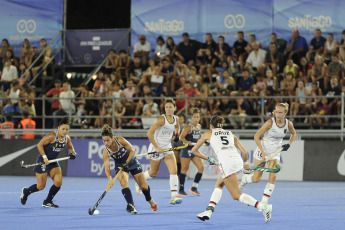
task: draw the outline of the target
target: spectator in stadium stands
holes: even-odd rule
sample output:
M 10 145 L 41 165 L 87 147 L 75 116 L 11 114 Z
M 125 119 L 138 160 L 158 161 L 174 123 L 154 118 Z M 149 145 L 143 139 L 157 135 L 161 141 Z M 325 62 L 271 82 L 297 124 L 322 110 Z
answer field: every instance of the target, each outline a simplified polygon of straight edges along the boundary
M 106 116 L 105 118 L 101 118 L 101 125 L 102 127 L 104 123 L 111 124 L 112 124 L 112 117 L 113 111 L 112 100 L 110 99 L 103 101 L 101 113 L 101 116 Z
M 84 84 L 82 84 L 79 89 L 81 93 L 80 92 L 79 98 L 75 103 L 77 104 L 78 108 L 77 117 L 81 120 L 78 120 L 78 122 L 83 124 L 85 127 L 94 125 L 95 118 L 90 118 L 86 117 L 82 118 L 82 115 L 91 116 L 95 116 L 99 115 L 98 102 L 98 100 L 93 100 L 92 98 L 96 97 L 95 96 L 93 92 L 89 90 L 88 86 Z M 84 99 L 87 98 L 89 99 Z
M 163 76 L 164 78 L 163 84 L 164 83 L 166 83 L 169 87 L 169 93 L 175 91 L 175 82 L 174 69 L 174 65 L 170 63 L 170 62 L 167 58 L 163 58 L 161 62 L 160 69 L 161 69 L 159 75 Z M 156 94 L 159 96 L 162 90 L 162 84 L 158 86 L 160 87 L 156 87 Z
M 345 30 L 343 30 L 342 33 L 342 37 L 340 43 L 338 44 L 339 52 L 339 58 L 342 62 L 345 61 Z
M 115 71 L 116 71 L 117 68 L 119 63 L 118 62 L 118 57 L 115 50 L 114 49 L 110 49 L 108 52 L 108 56 L 105 67 L 105 72 L 108 76 Z
M 313 65 L 308 61 L 306 57 L 302 57 L 300 61 L 299 74 L 299 78 L 303 79 L 304 83 L 305 84 L 310 83 L 312 81 L 311 76 L 311 72 L 313 68 Z
M 121 87 L 123 84 L 123 80 L 118 76 L 116 72 L 112 72 L 110 75 L 110 78 L 107 79 L 107 83 L 108 87 L 109 88 L 107 97 L 112 97 L 115 90 L 115 86 L 118 85 L 121 89 Z
M 19 65 L 18 77 L 19 79 L 20 84 L 23 84 L 27 82 L 30 82 L 31 78 L 31 74 L 30 71 L 27 71 L 27 67 L 25 63 L 23 62 L 22 61 Z
M 36 116 L 35 102 L 34 98 L 36 97 L 36 92 L 28 83 L 24 83 L 21 87 L 22 89 L 22 93 L 21 98 L 25 100 L 25 101 L 31 108 L 32 113 L 29 113 L 33 116 Z
M 135 94 L 135 86 L 133 80 L 131 80 L 131 79 L 127 81 L 126 86 L 127 86 L 123 91 L 120 97 L 126 99 L 122 101 L 123 106 L 127 107 L 126 108 L 126 114 L 130 115 L 134 115 L 136 106 L 136 104 L 133 99 L 133 98 Z M 137 121 L 136 118 L 133 118 L 132 121 L 133 122 Z
M 250 76 L 250 72 L 249 69 L 245 68 L 242 73 L 243 77 L 239 79 L 238 85 L 238 89 L 242 95 L 247 96 L 249 96 L 252 91 L 253 85 L 254 85 L 254 81 L 253 77 Z
M 210 48 L 206 48 L 205 50 L 205 54 L 201 63 L 200 69 L 199 71 L 201 78 L 203 81 L 203 83 L 207 83 L 211 84 L 216 82 L 216 74 L 215 76 L 213 75 L 217 73 L 217 69 L 219 61 L 218 59 L 211 50 Z
M 308 98 L 308 101 L 306 105 L 306 109 L 308 114 L 313 114 L 317 112 L 318 107 L 321 103 L 321 102 L 320 98 L 317 98 L 317 96 L 322 96 L 322 91 L 318 86 L 317 82 L 312 82 L 312 86 L 310 91 L 309 94 L 312 97 Z M 305 123 L 307 120 L 306 118 L 306 120 Z
M 29 40 L 25 38 L 22 43 L 21 50 L 21 52 L 20 61 L 25 63 L 28 67 L 29 66 L 32 64 L 33 50 L 32 46 L 30 44 Z
M 186 96 L 184 92 L 183 91 L 179 91 L 178 93 L 177 91 L 175 103 L 176 105 L 176 113 L 175 115 L 179 116 L 180 114 L 184 114 L 186 110 L 186 106 L 190 103 L 190 100 L 186 98 Z
M 273 76 L 273 71 L 271 69 L 267 69 L 266 71 L 265 86 L 266 84 L 265 88 L 271 87 L 273 92 L 272 93 L 273 96 L 273 93 L 278 92 L 278 79 L 274 74 Z
M 161 58 L 165 57 L 165 56 L 169 55 L 170 51 L 167 47 L 164 40 L 162 36 L 158 36 L 156 40 L 157 45 L 156 45 L 155 49 L 154 60 L 157 62 L 159 62 Z
M 304 111 L 305 115 L 307 115 L 306 107 L 308 92 L 307 88 L 306 88 L 303 80 L 301 79 L 300 78 L 297 82 L 297 86 L 295 90 L 295 95 L 293 95 L 298 97 L 291 100 L 294 101 L 291 103 L 290 114 L 292 116 L 297 116 L 300 111 Z M 292 121 L 296 118 L 291 118 L 288 120 Z
M 340 96 L 342 91 L 340 86 L 339 85 L 338 78 L 337 76 L 333 76 L 332 78 L 331 76 L 330 84 L 329 88 L 326 90 L 325 95 L 328 99 L 328 105 L 330 106 L 330 110 L 331 114 L 336 115 L 338 111 L 337 110 L 337 104 L 339 100 L 340 102 L 340 98 L 331 98 L 334 96 Z
M 295 94 L 296 80 L 292 72 L 287 72 L 289 73 L 286 73 L 283 79 L 283 81 L 280 88 L 280 95 L 283 96 L 294 96 Z M 292 99 L 293 98 L 289 98 L 291 99 L 286 99 L 290 101 L 289 105 L 290 103 L 291 105 Z
M 13 129 L 15 128 L 15 124 L 13 122 L 13 118 L 12 114 L 6 114 L 5 117 L 5 123 L 4 121 L 1 125 L 0 123 L 0 128 L 2 131 L 2 139 L 15 139 L 14 131 L 4 131 L 8 129 Z
M 332 76 L 336 76 L 339 80 L 340 79 L 342 74 L 343 64 L 339 59 L 337 54 L 332 54 L 331 61 L 328 65 L 327 70 L 327 74 L 325 78 L 325 79 L 328 83 L 330 78 L 331 79 Z
M 338 120 L 339 118 L 340 120 L 341 110 L 342 103 L 340 99 L 337 103 L 337 115 L 339 116 Z M 345 84 L 341 86 L 341 90 L 343 94 L 344 93 L 345 95 Z M 345 112 L 344 110 L 343 112 Z
M 245 48 L 245 49 L 247 53 L 247 56 L 252 50 L 253 52 L 254 46 L 254 45 L 257 41 L 256 42 L 256 38 L 255 34 L 250 34 L 249 37 L 249 41 L 246 47 Z M 260 47 L 261 49 L 261 46 Z
M 101 89 L 100 90 L 101 86 L 101 80 L 104 79 L 105 79 L 104 72 L 101 70 L 99 70 L 97 74 L 97 77 L 94 83 L 92 90 L 95 94 L 98 94 Z
M 328 87 L 328 83 L 325 79 L 327 72 L 327 66 L 324 62 L 324 60 L 322 56 L 318 55 L 315 58 L 315 64 L 313 65 L 313 69 L 311 70 L 311 74 L 312 82 L 319 82 L 317 83 L 323 92 Z
M 54 128 L 58 127 L 59 121 L 61 118 L 56 116 L 60 116 L 71 115 L 75 113 L 76 109 L 74 104 L 75 94 L 70 88 L 70 86 L 69 82 L 64 82 L 63 85 L 63 90 L 59 95 L 59 109 L 53 112 L 53 116 L 54 116 L 53 120 L 54 124 Z
M 206 55 L 205 52 L 206 54 L 206 49 L 210 49 L 213 54 L 216 51 L 217 45 L 215 41 L 214 41 L 211 33 L 207 33 L 206 35 L 206 39 L 205 43 L 202 43 L 201 48 L 199 50 L 198 54 L 198 58 L 202 58 L 201 59 Z
M 235 79 L 231 76 L 227 70 L 224 70 L 221 75 L 217 77 L 217 85 L 218 91 L 222 91 L 224 89 L 228 89 L 230 91 L 235 91 L 236 89 L 236 84 Z
M 142 86 L 144 82 L 143 75 L 146 69 L 146 66 L 142 64 L 140 58 L 138 57 L 134 57 L 133 61 L 130 67 L 130 79 L 139 87 L 141 87 Z
M 127 55 L 127 51 L 123 49 L 124 50 L 120 50 L 119 61 L 118 67 L 117 67 L 116 71 L 118 75 L 119 76 L 120 76 L 122 80 L 123 80 L 125 84 L 129 78 L 129 67 L 131 63 L 131 58 Z
M 178 90 L 175 92 L 177 93 L 181 91 L 183 91 L 185 95 L 187 95 L 189 97 L 194 97 L 199 95 L 201 93 L 198 90 L 198 89 L 193 88 L 192 84 L 190 83 L 192 82 L 186 81 L 184 85 Z
M 150 96 L 145 96 L 145 103 L 143 107 L 143 111 L 142 116 L 147 116 L 151 117 L 153 116 L 158 117 L 160 114 L 159 108 L 158 106 Z
M 9 105 L 18 105 L 18 101 L 20 97 L 21 89 L 22 91 L 21 85 L 20 85 L 18 80 L 13 80 L 10 85 L 10 87 L 7 91 L 6 94 L 6 98 L 5 103 Z
M 148 62 L 148 66 L 142 76 L 142 80 L 143 85 L 148 84 L 151 86 L 153 86 L 157 83 L 152 83 L 151 80 L 151 76 L 153 75 L 157 77 L 160 71 L 159 65 L 158 67 L 153 59 L 150 59 Z
M 255 72 L 259 71 L 263 72 L 264 69 L 261 66 L 261 70 L 260 67 L 264 62 L 266 55 L 267 52 L 264 50 L 260 48 L 260 43 L 257 41 L 252 44 L 252 50 L 249 54 L 248 58 L 246 60 L 245 68 L 251 68 L 253 72 Z
M 228 116 L 231 110 L 231 107 L 232 101 L 230 101 L 229 92 L 227 90 L 223 90 L 221 93 L 222 98 L 221 99 L 217 101 L 217 114 L 224 116 Z
M 173 88 L 179 87 L 177 88 L 183 87 L 183 84 L 186 80 L 189 73 L 189 70 L 187 66 L 180 61 L 182 60 L 177 60 L 175 63 L 174 69 L 174 73 L 173 75 L 175 79 L 175 87 Z
M 146 42 L 146 38 L 144 35 L 140 35 L 139 38 L 139 42 L 137 42 L 134 46 L 134 51 L 133 49 L 134 56 L 136 56 L 140 57 L 141 60 L 143 65 L 147 65 L 147 62 L 150 57 L 151 48 L 151 44 L 147 41 Z
M 333 33 L 328 33 L 327 38 L 324 49 L 323 56 L 324 59 L 326 64 L 328 64 L 331 58 L 331 55 L 336 55 L 337 53 L 338 43 L 334 38 Z
M 322 55 L 324 51 L 324 47 L 326 40 L 322 35 L 322 34 L 320 29 L 316 29 L 314 33 L 314 37 L 310 42 L 309 51 L 307 52 L 307 56 L 306 56 L 309 61 L 312 62 L 314 61 L 314 57 L 317 55 Z
M 105 77 L 104 77 L 100 79 L 100 86 L 96 93 L 95 94 L 96 97 L 105 97 L 109 95 L 109 85 Z M 103 100 L 102 98 L 101 100 Z
M 224 41 L 224 36 L 219 36 L 218 39 L 218 43 L 215 50 L 215 54 L 221 62 L 225 61 L 229 61 L 227 62 L 231 63 L 232 53 L 231 46 L 230 48 L 229 44 Z
M 176 53 L 177 57 L 185 64 L 189 67 L 192 66 L 196 65 L 195 64 L 197 53 L 201 46 L 201 43 L 195 40 L 190 39 L 188 33 L 183 33 L 182 36 L 183 41 L 179 43 L 178 47 L 177 45 Z
M 276 43 L 271 42 L 269 46 L 269 50 L 266 54 L 264 61 L 264 63 L 260 66 L 260 70 L 263 74 L 265 73 L 267 68 L 269 68 L 273 71 L 273 75 L 276 76 L 277 76 L 278 70 L 280 69 L 282 57 L 282 54 L 277 50 Z
M 6 59 L 5 61 L 5 65 L 2 71 L 1 80 L 0 82 L 3 87 L 4 87 L 3 90 L 6 91 L 10 88 L 10 84 L 15 80 L 18 78 L 17 68 L 11 64 L 11 59 Z
M 35 77 L 38 72 L 40 70 L 50 61 L 52 53 L 52 50 L 50 46 L 49 47 L 45 38 L 42 38 L 40 41 L 40 48 L 38 51 L 40 56 L 39 60 L 32 69 L 32 73 Z M 44 77 L 45 76 L 47 75 L 46 70 L 43 71 L 43 72 Z M 33 58 L 32 61 L 35 61 Z
M 292 73 L 294 78 L 295 78 L 299 76 L 299 67 L 295 62 L 294 64 L 294 60 L 291 58 L 290 57 L 287 61 L 286 66 L 284 68 L 283 72 L 284 76 L 288 73 Z
M 235 63 L 239 63 L 240 70 L 243 70 L 245 63 L 245 61 L 244 56 L 246 55 L 246 51 L 245 48 L 248 44 L 249 43 L 245 40 L 244 39 L 244 35 L 243 31 L 239 31 L 237 34 L 238 38 L 238 40 L 234 42 L 233 47 L 233 60 Z
M 306 55 L 306 54 L 308 50 L 308 45 L 305 38 L 301 36 L 300 35 L 298 30 L 297 29 L 293 29 L 295 30 L 292 30 L 292 35 L 290 39 L 289 38 L 289 43 L 286 49 L 287 53 L 287 57 L 288 59 L 291 58 L 293 59 L 294 63 L 299 63 L 301 58 Z
M 313 122 L 315 118 L 317 122 L 320 129 L 323 129 L 323 124 L 325 121 L 324 115 L 329 115 L 330 113 L 331 107 L 328 103 L 328 101 L 326 97 L 325 97 L 321 99 L 321 104 L 317 107 L 317 111 L 310 116 L 309 121 L 310 125 L 310 129 L 313 129 Z
M 201 88 L 200 79 L 200 75 L 197 74 L 197 70 L 196 67 L 192 66 L 189 71 L 189 76 L 187 77 L 187 81 L 191 82 L 191 83 L 193 87 L 194 88 L 199 89 Z
M 23 129 L 23 135 L 20 136 L 21 139 L 34 139 L 35 137 L 35 135 L 33 131 L 29 131 L 36 129 L 36 122 L 33 120 L 31 118 L 28 111 L 24 110 L 23 112 L 22 110 L 22 120 L 19 122 L 18 127 L 19 129 Z
M 120 117 L 123 116 L 124 116 L 126 112 L 126 107 L 124 106 L 124 102 L 122 101 L 117 101 L 116 103 L 115 110 L 114 114 L 115 114 L 117 126 L 117 129 L 122 129 L 122 124 L 126 122 L 127 120 L 128 119 L 122 118 Z
M 13 66 L 15 66 L 17 69 L 19 66 L 19 62 L 18 58 L 14 56 L 13 50 L 7 50 L 5 54 L 5 58 L 3 60 L 3 66 L 4 68 L 6 59 L 10 59 Z
M 238 99 L 234 99 L 231 104 L 229 118 L 231 124 L 234 128 L 235 129 L 240 129 L 238 128 L 244 129 L 245 127 L 245 122 L 249 120 L 247 116 L 251 114 L 251 107 L 249 103 L 249 102 L 242 98 L 236 98 Z M 239 94 L 236 96 L 240 96 Z
M 13 47 L 9 44 L 8 40 L 4 38 L 3 40 L 2 38 L 2 42 L 0 48 L 0 66 L 2 70 L 3 59 L 7 58 L 6 57 L 6 51 L 9 50 L 13 50 Z
M 44 95 L 47 97 L 51 97 L 51 99 L 48 99 L 48 102 L 52 103 L 51 104 L 50 110 L 48 114 L 52 114 L 55 111 L 59 109 L 59 101 L 58 97 L 59 95 L 63 90 L 61 86 L 62 85 L 60 80 L 58 79 L 57 78 L 54 82 L 54 88 L 52 88 Z
M 175 63 L 176 58 L 177 60 L 176 52 L 177 46 L 174 41 L 172 37 L 168 37 L 167 39 L 166 46 L 168 50 L 169 53 L 168 56 L 170 60 L 170 62 Z

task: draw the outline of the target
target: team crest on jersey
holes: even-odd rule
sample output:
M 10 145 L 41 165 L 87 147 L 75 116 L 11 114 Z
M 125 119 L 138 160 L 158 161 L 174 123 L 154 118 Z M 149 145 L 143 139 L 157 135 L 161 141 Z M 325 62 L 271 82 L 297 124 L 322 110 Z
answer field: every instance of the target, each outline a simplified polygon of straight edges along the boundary
M 56 143 L 56 147 L 58 147 L 58 143 Z
M 287 129 L 284 129 L 284 134 L 288 133 L 287 132 Z

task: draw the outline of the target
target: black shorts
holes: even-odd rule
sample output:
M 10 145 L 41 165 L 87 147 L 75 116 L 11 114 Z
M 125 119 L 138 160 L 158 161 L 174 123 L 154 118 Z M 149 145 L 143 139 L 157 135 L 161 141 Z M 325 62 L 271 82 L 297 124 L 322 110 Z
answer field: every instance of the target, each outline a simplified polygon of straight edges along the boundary
M 143 172 L 142 169 L 140 162 L 136 159 L 128 166 L 130 167 L 126 170 L 124 170 L 122 171 L 129 173 L 129 171 L 132 175 L 133 176 L 142 172 Z M 115 173 L 117 174 L 120 169 L 118 168 L 122 165 L 115 163 Z
M 180 157 L 185 158 L 193 158 L 195 155 L 191 153 L 191 150 L 193 146 L 188 146 L 187 148 L 181 149 L 180 156 Z
M 33 171 L 40 174 L 46 173 L 50 172 L 53 168 L 60 167 L 60 166 L 59 162 L 54 162 L 47 165 L 47 166 L 43 164 L 44 165 L 38 165 L 34 167 Z M 40 156 L 39 156 L 36 161 L 36 163 L 43 162 L 43 158 Z

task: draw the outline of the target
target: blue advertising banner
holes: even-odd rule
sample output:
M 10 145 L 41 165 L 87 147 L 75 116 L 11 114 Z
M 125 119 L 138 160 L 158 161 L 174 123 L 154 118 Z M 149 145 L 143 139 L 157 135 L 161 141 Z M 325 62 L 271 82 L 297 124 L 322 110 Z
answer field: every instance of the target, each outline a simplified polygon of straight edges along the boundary
M 278 36 L 287 40 L 291 37 L 291 31 L 294 29 L 298 29 L 301 35 L 306 38 L 308 44 L 314 36 L 314 31 L 318 28 L 322 31 L 325 38 L 327 33 L 333 33 L 336 40 L 340 41 L 342 32 L 345 27 L 345 23 L 343 15 L 343 10 L 345 7 L 345 2 L 340 0 L 331 0 L 325 1 L 319 0 L 315 1 L 303 0 L 305 1 L 297 0 L 274 0 L 274 15 L 273 19 L 274 29 Z
M 129 46 L 128 29 L 121 30 L 98 30 L 76 31 L 77 30 L 70 31 L 66 31 L 66 65 L 96 65 L 101 63 L 107 56 L 110 49 L 114 49 L 118 42 L 122 41 L 117 49 L 117 54 L 122 49 L 127 50 Z
M 15 56 L 20 57 L 20 49 L 23 41 L 26 37 L 32 46 L 40 47 L 39 42 L 41 38 L 46 38 L 48 44 L 61 29 L 62 31 L 63 11 L 63 0 L 45 1 L 47 0 L 2 0 L 1 3 L 0 12 L 1 18 L 0 23 L 1 39 L 6 38 L 14 49 Z M 61 40 L 52 46 L 53 50 L 61 47 Z
M 273 0 L 264 0 L 259 3 L 254 0 L 236 1 L 238 0 L 215 0 L 211 1 L 201 0 L 180 1 L 138 0 L 132 0 L 131 18 L 132 38 L 132 46 L 139 41 L 139 37 L 142 33 L 151 44 L 151 48 L 154 50 L 156 43 L 156 38 L 161 34 L 165 39 L 170 36 L 174 39 L 175 43 L 179 43 L 182 39 L 181 36 L 183 32 L 188 32 L 191 38 L 199 41 L 204 42 L 206 33 L 211 33 L 216 41 L 219 35 L 225 36 L 225 39 L 231 46 L 237 38 L 237 31 L 244 31 L 246 36 L 252 33 L 256 34 L 259 41 L 268 43 L 269 35 L 272 31 L 272 14 Z
M 104 169 L 103 156 L 104 145 L 101 139 L 74 139 L 73 142 L 74 147 L 78 153 L 77 159 L 74 161 L 69 161 L 67 168 L 67 176 L 95 177 L 106 177 Z M 131 143 L 135 149 L 136 155 L 143 154 L 147 153 L 147 150 L 150 143 L 147 139 L 126 139 Z M 144 172 L 150 169 L 150 160 L 149 156 L 142 156 L 137 158 L 141 164 Z M 164 162 L 162 160 L 159 172 L 157 178 L 169 178 L 169 172 Z M 110 158 L 110 167 L 114 176 L 115 172 L 114 170 L 115 164 L 114 160 Z

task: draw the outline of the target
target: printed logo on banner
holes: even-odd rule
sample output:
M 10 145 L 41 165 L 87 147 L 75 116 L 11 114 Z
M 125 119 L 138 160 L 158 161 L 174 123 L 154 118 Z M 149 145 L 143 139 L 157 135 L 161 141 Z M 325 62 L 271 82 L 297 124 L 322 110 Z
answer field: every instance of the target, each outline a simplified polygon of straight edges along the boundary
M 31 19 L 27 20 L 22 19 L 17 22 L 17 31 L 20 33 L 26 33 L 24 32 L 30 33 L 34 33 L 36 29 L 36 24 L 35 20 Z
M 244 27 L 245 25 L 245 19 L 244 15 L 240 14 L 235 15 L 229 14 L 224 18 L 224 24 L 228 29 L 232 29 L 235 28 L 240 29 Z
M 92 55 L 90 53 L 86 53 L 84 56 L 84 61 L 86 64 L 90 64 L 92 61 Z
M 337 169 L 339 174 L 343 176 L 345 176 L 345 148 L 344 150 L 340 156 L 339 161 L 338 159 Z
M 320 15 L 318 16 L 304 15 L 304 17 L 290 17 L 288 20 L 288 27 L 291 28 L 304 28 L 308 30 L 309 29 L 324 28 L 333 26 L 332 25 L 332 19 L 330 16 Z
M 156 32 L 162 33 L 169 32 L 180 32 L 184 30 L 184 21 L 172 20 L 159 19 L 158 21 L 145 22 L 145 31 Z
M 102 41 L 100 36 L 93 36 L 91 41 L 80 41 L 80 46 L 88 46 L 92 47 L 92 50 L 95 51 L 99 51 L 101 48 L 101 46 L 112 46 L 112 41 L 110 40 L 104 40 Z

